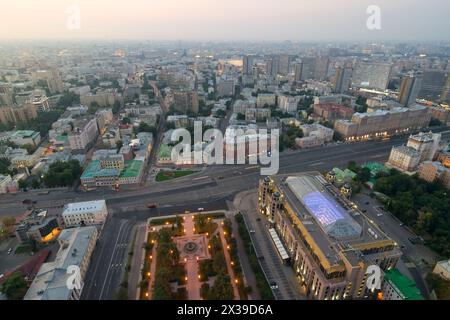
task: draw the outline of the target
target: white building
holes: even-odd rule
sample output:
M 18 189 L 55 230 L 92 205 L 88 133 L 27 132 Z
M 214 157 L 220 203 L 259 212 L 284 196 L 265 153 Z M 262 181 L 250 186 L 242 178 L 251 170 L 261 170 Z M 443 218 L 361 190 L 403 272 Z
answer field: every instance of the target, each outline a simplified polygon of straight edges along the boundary
M 98 200 L 96 201 L 92 201 L 75 203 L 71 203 L 66 206 L 62 214 L 62 217 L 66 227 L 71 227 L 83 225 L 94 225 L 103 224 L 107 218 L 108 212 L 105 200 Z
M 304 134 L 304 137 L 295 139 L 297 146 L 301 148 L 307 148 L 319 146 L 332 141 L 334 134 L 334 130 L 326 127 L 319 124 L 306 124 L 300 126 Z
M 268 106 L 274 106 L 276 103 L 276 95 L 274 94 L 268 93 L 270 94 L 259 94 L 256 102 L 257 108 L 262 108 L 267 105 Z
M 420 153 L 412 147 L 404 146 L 400 146 L 398 147 L 394 147 L 392 148 L 388 162 L 387 161 L 386 166 L 395 168 L 400 170 L 404 172 L 414 172 L 417 168 L 420 162 Z
M 0 194 L 6 193 L 8 192 L 8 188 L 12 183 L 12 179 L 10 175 L 1 175 L 0 173 Z
M 90 144 L 94 142 L 97 137 L 99 133 L 97 124 L 97 120 L 94 118 L 87 118 L 82 120 L 81 120 L 74 123 L 74 127 L 73 131 L 69 135 L 69 141 L 70 147 L 72 151 L 85 151 Z
M 60 247 L 57 253 L 55 261 L 46 263 L 42 265 L 26 294 L 23 300 L 79 300 L 84 286 L 83 280 L 84 280 L 98 236 L 98 232 L 95 226 L 69 229 L 63 230 L 59 236 L 58 240 Z M 77 272 L 79 270 L 80 287 L 74 285 L 72 289 L 66 284 L 70 282 L 73 272 Z
M 446 280 L 450 281 L 450 260 L 445 260 L 437 263 L 433 271 L 433 273 L 438 275 L 445 279 Z
M 295 113 L 297 110 L 298 104 L 301 98 L 300 96 L 290 96 L 282 95 L 278 97 L 278 107 L 285 112 L 291 113 Z

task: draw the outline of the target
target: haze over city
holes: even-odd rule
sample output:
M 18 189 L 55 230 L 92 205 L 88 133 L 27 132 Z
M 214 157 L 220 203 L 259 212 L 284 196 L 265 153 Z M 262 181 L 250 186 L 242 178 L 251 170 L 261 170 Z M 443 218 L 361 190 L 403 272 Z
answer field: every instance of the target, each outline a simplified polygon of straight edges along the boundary
M 264 0 L 150 0 L 135 0 L 123 1 L 115 0 L 79 1 L 69 0 L 2 0 L 2 23 L 5 27 L 0 29 L 0 40 L 13 39 L 133 39 L 159 40 L 268 41 L 299 40 L 330 41 L 357 40 L 373 41 L 377 40 L 422 41 L 448 40 L 450 36 L 441 30 L 448 30 L 448 13 L 450 9 L 450 2 L 439 0 L 422 1 L 418 0 L 346 0 L 342 1 L 330 0 L 282 0 L 278 1 Z M 381 8 L 382 30 L 371 31 L 366 28 L 367 15 L 366 10 L 370 5 L 377 5 Z M 70 30 L 65 26 L 69 14 L 65 11 L 72 5 L 80 8 L 81 30 Z

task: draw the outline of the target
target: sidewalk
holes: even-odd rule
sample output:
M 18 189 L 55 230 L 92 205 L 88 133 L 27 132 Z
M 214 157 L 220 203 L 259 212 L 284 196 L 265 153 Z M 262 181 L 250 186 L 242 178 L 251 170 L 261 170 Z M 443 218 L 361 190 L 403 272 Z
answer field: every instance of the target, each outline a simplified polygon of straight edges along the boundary
M 137 295 L 141 273 L 142 264 L 143 256 L 144 251 L 143 246 L 146 240 L 146 226 L 147 225 L 143 224 L 136 227 L 136 238 L 133 250 L 133 257 L 131 261 L 131 267 L 128 280 L 128 300 L 138 300 L 139 298 Z
M 230 277 L 231 282 L 233 289 L 234 296 L 234 300 L 240 300 L 239 289 L 238 291 L 237 285 L 235 282 L 236 277 L 235 276 L 234 272 L 231 266 L 231 259 L 229 251 L 227 248 L 227 244 L 224 233 L 223 227 L 219 224 L 219 229 L 220 237 L 222 244 L 224 255 L 226 263 L 227 271 Z

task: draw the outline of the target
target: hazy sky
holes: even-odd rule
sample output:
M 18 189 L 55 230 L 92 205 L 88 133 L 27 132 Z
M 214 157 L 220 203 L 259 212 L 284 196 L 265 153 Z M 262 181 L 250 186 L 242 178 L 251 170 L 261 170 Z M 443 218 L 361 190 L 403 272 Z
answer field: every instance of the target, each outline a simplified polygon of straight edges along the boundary
M 0 39 L 137 39 L 162 40 L 356 40 L 450 40 L 450 26 L 449 21 L 450 1 L 446 0 L 1 0 L 0 25 Z M 366 28 L 367 15 L 366 10 L 369 5 L 378 5 L 381 9 L 381 30 L 371 31 Z M 81 28 L 76 30 L 70 30 L 67 26 L 68 17 L 67 8 L 74 4 L 80 8 Z

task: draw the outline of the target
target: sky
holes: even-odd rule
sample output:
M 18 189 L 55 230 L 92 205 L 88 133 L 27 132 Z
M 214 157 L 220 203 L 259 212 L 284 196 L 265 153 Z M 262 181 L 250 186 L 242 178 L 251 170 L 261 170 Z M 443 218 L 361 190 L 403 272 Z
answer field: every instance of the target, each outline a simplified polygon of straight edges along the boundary
M 356 41 L 368 40 L 403 41 L 446 41 L 450 40 L 450 25 L 447 20 L 450 9 L 450 1 L 446 0 L 1 0 L 0 25 L 0 40 L 37 39 L 96 39 L 165 40 L 262 41 L 302 40 L 307 41 Z M 381 30 L 369 30 L 366 23 L 369 17 L 366 11 L 370 5 L 376 5 L 380 8 Z

